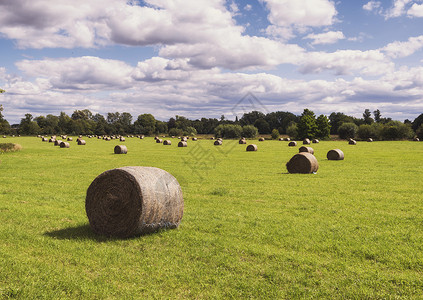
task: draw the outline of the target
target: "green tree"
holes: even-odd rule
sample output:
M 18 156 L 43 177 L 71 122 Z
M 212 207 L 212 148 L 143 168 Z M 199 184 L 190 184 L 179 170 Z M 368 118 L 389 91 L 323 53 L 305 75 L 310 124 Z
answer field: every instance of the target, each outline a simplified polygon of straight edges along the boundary
M 242 127 L 242 137 L 249 138 L 253 138 L 257 137 L 258 133 L 258 129 L 252 125 L 246 125 Z
M 298 138 L 301 139 L 308 138 L 313 139 L 316 135 L 317 129 L 318 129 L 314 112 L 308 109 L 304 109 L 297 126 L 298 128 Z
M 183 133 L 184 135 L 193 136 L 197 135 L 197 130 L 193 127 L 189 126 Z
M 331 125 L 329 124 L 329 120 L 326 116 L 322 114 L 316 120 L 317 130 L 316 128 L 316 133 L 315 137 L 319 138 L 320 139 L 329 139 L 330 137 L 330 131 Z
M 381 121 L 381 113 L 379 109 L 378 109 L 373 112 L 374 116 L 375 122 L 378 123 Z
M 338 132 L 340 138 L 342 139 L 355 138 L 355 137 L 357 134 L 358 130 L 358 126 L 354 123 L 347 122 L 349 123 L 344 123 L 339 127 Z
M 329 117 L 329 119 L 331 127 L 331 134 L 337 134 L 338 132 L 339 127 L 344 123 L 355 123 L 355 119 L 353 117 L 345 115 L 344 113 L 338 112 L 332 112 Z
M 25 118 L 22 118 L 19 127 L 19 133 L 22 134 L 29 135 L 38 134 L 40 130 L 40 128 L 37 123 L 38 122 L 33 121 L 33 117 L 31 114 L 27 113 L 26 115 L 25 113 Z
M 135 133 L 139 133 L 147 135 L 151 135 L 156 132 L 156 120 L 152 114 L 141 114 L 143 115 L 139 115 L 137 119 L 134 123 L 135 131 Z
M 168 130 L 167 123 L 162 121 L 157 120 L 155 126 L 156 124 L 156 133 L 162 133 L 164 134 L 168 132 Z
M 248 113 L 243 114 L 243 115 L 239 121 L 242 126 L 247 125 L 253 125 L 258 119 L 262 119 L 265 120 L 266 116 L 264 113 L 257 111 L 253 111 Z
M 0 133 L 4 134 L 8 134 L 10 131 L 10 126 L 9 122 L 5 119 L 4 118 L 3 114 L 2 116 L 2 112 L 4 109 L 3 107 L 0 103 Z
M 279 138 L 280 134 L 278 130 L 276 128 L 272 130 L 271 135 L 272 139 L 274 139 L 274 140 Z
M 371 125 L 367 124 L 363 124 L 358 127 L 357 133 L 358 137 L 362 140 L 367 140 L 365 139 L 371 138 L 373 139 L 378 138 L 378 123 L 377 125 L 376 123 Z
M 421 114 L 417 117 L 415 119 L 412 123 L 412 128 L 415 132 L 419 128 L 422 123 L 423 125 L 423 113 Z
M 265 118 L 265 119 L 268 123 L 270 127 L 270 129 L 277 129 L 281 133 L 286 133 L 286 130 L 290 122 L 297 122 L 299 118 L 292 113 L 288 112 L 276 111 L 278 112 L 272 112 L 267 114 Z
M 294 139 L 298 137 L 298 130 L 297 123 L 293 122 L 291 122 L 288 126 L 286 130 L 286 134 L 291 138 L 295 138 Z
M 423 125 L 422 123 L 418 129 L 417 128 L 416 134 L 418 138 L 422 141 L 423 141 Z
M 371 113 L 369 109 L 365 109 L 364 113 L 363 114 L 364 123 L 369 125 L 373 123 L 374 121 L 372 117 L 371 119 Z
M 71 119 L 65 112 L 61 112 L 58 118 L 58 133 L 62 134 L 71 133 L 70 124 L 71 126 Z

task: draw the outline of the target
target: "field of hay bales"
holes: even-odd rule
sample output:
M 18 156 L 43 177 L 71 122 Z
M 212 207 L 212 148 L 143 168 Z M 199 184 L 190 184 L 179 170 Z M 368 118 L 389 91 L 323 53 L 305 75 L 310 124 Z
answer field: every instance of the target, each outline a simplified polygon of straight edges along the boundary
M 128 299 L 160 298 L 175 299 L 197 298 L 322 299 L 378 299 L 385 298 L 406 299 L 423 297 L 423 142 L 360 142 L 350 146 L 347 141 L 323 141 L 311 145 L 319 164 L 317 174 L 288 174 L 286 164 L 303 143 L 291 148 L 286 141 L 267 141 L 248 140 L 246 144 L 257 143 L 258 151 L 246 152 L 246 145 L 236 140 L 224 140 L 222 146 L 216 147 L 213 140 L 187 141 L 187 147 L 178 147 L 178 139 L 171 139 L 173 144 L 165 146 L 151 138 L 126 138 L 125 142 L 84 137 L 86 145 L 78 146 L 74 136 L 69 148 L 62 148 L 34 137 L 8 137 L 1 142 L 23 145 L 21 151 L 0 154 L 0 298 L 91 299 L 117 298 Z M 175 176 L 182 189 L 184 201 L 184 215 L 178 228 L 129 239 L 110 238 L 96 235 L 90 229 L 85 209 L 86 191 L 93 180 L 104 171 L 125 166 L 150 166 L 163 169 Z M 341 148 L 345 159 L 333 161 L 326 158 L 327 151 Z M 124 156 L 113 153 L 116 145 L 125 145 L 128 151 Z

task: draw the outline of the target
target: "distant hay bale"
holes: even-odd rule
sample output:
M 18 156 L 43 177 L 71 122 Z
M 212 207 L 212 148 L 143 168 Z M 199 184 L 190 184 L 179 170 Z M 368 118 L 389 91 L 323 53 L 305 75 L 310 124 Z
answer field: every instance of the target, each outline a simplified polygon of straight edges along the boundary
M 171 141 L 169 140 L 164 140 L 163 143 L 163 145 L 171 145 Z
M 219 146 L 222 145 L 222 141 L 220 140 L 216 140 L 214 143 L 215 146 Z
M 260 137 L 258 141 L 263 142 L 261 141 L 265 141 L 264 137 Z
M 349 141 L 349 145 L 356 145 L 356 141 L 352 139 L 350 140 Z
M 246 140 L 244 139 L 240 139 L 239 142 L 239 144 L 246 144 Z
M 61 138 L 65 140 L 67 139 L 67 135 L 61 135 Z
M 344 154 L 342 150 L 338 149 L 334 149 L 329 151 L 328 151 L 327 155 L 327 159 L 330 160 L 344 160 Z
M 373 139 L 372 138 L 368 138 L 367 141 L 368 142 L 373 142 Z
M 209 138 L 212 140 L 213 140 L 216 138 L 214 137 Z
M 319 140 L 318 139 L 314 139 L 313 138 L 312 143 L 319 143 Z
M 295 141 L 292 141 L 287 145 L 291 147 L 297 146 L 297 143 Z
M 303 144 L 306 144 L 304 145 L 309 144 L 311 143 L 310 140 L 311 139 L 306 138 L 303 140 Z
M 158 138 L 156 139 L 156 143 L 161 143 L 164 141 L 162 139 Z
M 197 141 L 199 139 L 195 137 L 194 138 L 193 136 L 192 141 Z
M 298 173 L 307 174 L 312 173 L 317 171 L 319 167 L 318 162 L 316 158 L 313 154 L 306 152 L 302 152 L 296 154 L 287 162 L 286 167 L 289 173 Z
M 60 148 L 70 148 L 70 144 L 67 142 L 61 142 L 60 144 Z
M 159 139 L 159 137 L 157 136 L 155 136 L 154 139 L 155 140 Z
M 280 137 L 282 138 L 279 138 L 279 141 L 284 141 L 284 138 Z
M 50 138 L 49 141 L 49 143 L 54 143 L 56 140 L 52 138 Z
M 7 138 L 7 136 L 3 135 L 3 138 Z
M 124 145 L 116 145 L 114 148 L 114 153 L 117 154 L 127 154 L 127 147 Z
M 290 138 L 288 137 L 283 139 L 285 140 L 283 141 L 290 141 Z
M 48 139 L 44 137 L 42 138 L 42 142 L 48 142 Z
M 185 141 L 186 142 L 188 140 L 187 137 L 181 137 L 180 139 L 181 141 Z
M 143 139 L 144 139 L 144 135 L 142 135 L 138 138 Z
M 123 142 L 125 141 L 125 138 L 124 137 L 120 137 L 120 141 Z
M 299 148 L 299 152 L 307 152 L 313 154 L 314 154 L 314 149 L 311 147 L 302 146 Z
M 82 139 L 78 139 L 78 145 L 86 145 L 86 141 Z
M 169 173 L 159 168 L 134 166 L 109 170 L 96 177 L 87 190 L 85 204 L 86 211 L 91 229 L 97 234 L 122 238 L 133 237 L 167 228 L 172 229 L 178 227 L 183 216 L 184 202 L 181 188 L 177 180 Z
M 420 139 L 418 137 L 414 137 L 413 141 L 420 141 Z
M 178 147 L 187 147 L 187 142 L 185 141 L 181 141 L 178 143 Z
M 67 140 L 68 141 L 73 141 L 73 138 L 72 137 L 68 137 Z
M 57 140 L 55 141 L 54 142 L 54 146 L 60 146 L 60 143 L 62 143 L 62 140 Z
M 251 144 L 247 146 L 246 151 L 257 151 L 258 148 L 257 145 L 253 144 Z

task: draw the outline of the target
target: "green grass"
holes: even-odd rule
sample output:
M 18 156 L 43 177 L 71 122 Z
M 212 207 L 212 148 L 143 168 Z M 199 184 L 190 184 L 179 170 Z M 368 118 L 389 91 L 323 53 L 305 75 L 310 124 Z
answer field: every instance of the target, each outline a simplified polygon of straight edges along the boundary
M 70 149 L 61 149 L 36 138 L 22 137 L 4 139 L 24 146 L 20 152 L 0 154 L 0 298 L 87 299 L 184 299 L 188 298 L 331 299 L 421 299 L 423 294 L 423 142 L 360 142 L 354 147 L 344 141 L 324 142 L 312 145 L 320 166 L 316 175 L 287 174 L 285 164 L 298 151 L 298 147 L 288 147 L 286 142 L 275 141 L 255 142 L 258 146 L 258 152 L 245 152 L 246 145 L 238 145 L 237 141 L 224 141 L 222 146 L 213 146 L 212 140 L 188 141 L 188 148 L 178 148 L 176 142 L 169 146 L 154 143 L 152 137 L 143 140 L 127 138 L 126 142 L 86 139 L 87 146 L 76 146 L 75 137 Z M 179 228 L 131 239 L 113 239 L 94 235 L 90 230 L 85 212 L 85 192 L 97 175 L 109 169 L 131 165 L 152 166 L 164 169 L 177 178 L 183 190 L 185 203 L 184 216 Z M 345 161 L 327 161 L 326 151 L 339 147 L 345 154 Z M 113 147 L 118 144 L 125 144 L 129 150 L 127 155 L 113 155 Z

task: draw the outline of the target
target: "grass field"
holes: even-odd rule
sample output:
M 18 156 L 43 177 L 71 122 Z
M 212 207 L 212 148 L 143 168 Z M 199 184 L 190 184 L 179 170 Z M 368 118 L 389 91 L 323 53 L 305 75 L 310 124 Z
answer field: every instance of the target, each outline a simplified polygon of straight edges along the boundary
M 22 145 L 22 151 L 0 154 L 0 297 L 26 299 L 38 298 L 49 299 L 147 299 L 220 298 L 299 299 L 423 299 L 423 142 L 360 142 L 353 146 L 344 141 L 330 141 L 312 145 L 320 166 L 316 175 L 287 174 L 285 164 L 298 151 L 298 147 L 288 147 L 287 142 L 273 141 L 257 142 L 258 152 L 245 152 L 246 145 L 239 145 L 237 141 L 224 141 L 222 146 L 214 146 L 211 140 L 188 141 L 188 148 L 178 148 L 176 138 L 170 147 L 154 143 L 152 137 L 143 140 L 127 138 L 126 142 L 86 139 L 87 145 L 78 147 L 74 139 L 69 149 L 61 149 L 34 137 L 19 137 L 0 140 Z M 131 239 L 114 239 L 94 235 L 90 230 L 85 212 L 85 192 L 97 175 L 109 169 L 130 165 L 152 166 L 164 169 L 177 178 L 183 190 L 185 203 L 184 216 L 179 228 Z M 345 161 L 327 161 L 327 150 L 341 148 L 345 155 Z M 125 144 L 129 150 L 127 155 L 113 155 L 113 147 L 118 144 Z

